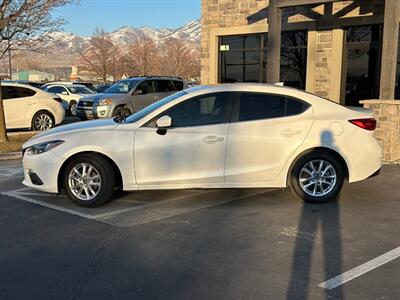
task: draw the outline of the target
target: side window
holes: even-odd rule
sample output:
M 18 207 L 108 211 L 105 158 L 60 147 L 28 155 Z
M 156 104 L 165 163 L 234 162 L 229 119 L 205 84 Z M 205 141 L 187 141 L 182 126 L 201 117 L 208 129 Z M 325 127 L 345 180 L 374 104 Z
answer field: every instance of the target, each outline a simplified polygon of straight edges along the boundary
M 175 91 L 175 89 L 173 85 L 171 80 L 156 80 L 156 92 L 160 93 L 164 92 L 168 92 Z
M 46 90 L 48 91 L 48 92 L 60 94 L 64 91 L 66 90 L 62 87 L 60 86 L 52 86 Z
M 302 113 L 308 109 L 310 105 L 304 102 L 288 97 L 287 96 L 286 108 L 286 112 L 285 116 L 290 116 L 297 115 Z
M 270 94 L 256 93 L 242 93 L 240 97 L 239 116 L 239 121 L 247 121 L 264 119 L 277 118 L 287 116 L 292 116 L 300 114 L 306 110 L 307 110 L 310 105 L 302 101 L 287 96 Z
M 137 88 L 138 90 L 142 90 L 143 94 L 155 93 L 154 92 L 153 81 L 149 80 L 147 80 L 140 83 Z
M 5 100 L 9 99 L 7 94 L 7 90 L 5 86 L 1 86 L 1 91 L 3 100 Z
M 169 115 L 172 119 L 173 127 L 184 127 L 208 125 L 225 123 L 229 121 L 230 108 L 232 103 L 230 93 L 217 93 L 215 94 L 209 94 L 189 99 L 174 106 L 157 117 L 156 119 L 164 115 Z M 154 127 L 154 121 L 149 124 Z
M 265 119 L 272 118 L 283 117 L 285 113 L 285 103 L 286 97 L 277 95 L 271 95 L 259 93 L 242 93 L 240 97 L 239 116 L 239 121 L 247 121 Z
M 26 97 L 30 97 L 36 94 L 36 92 L 28 88 L 21 87 L 7 86 L 4 88 L 6 89 L 5 94 L 6 94 L 6 98 L 4 99 L 10 99 Z
M 173 85 L 174 83 L 175 90 L 179 91 L 183 90 L 184 86 L 183 82 L 178 80 L 173 80 Z

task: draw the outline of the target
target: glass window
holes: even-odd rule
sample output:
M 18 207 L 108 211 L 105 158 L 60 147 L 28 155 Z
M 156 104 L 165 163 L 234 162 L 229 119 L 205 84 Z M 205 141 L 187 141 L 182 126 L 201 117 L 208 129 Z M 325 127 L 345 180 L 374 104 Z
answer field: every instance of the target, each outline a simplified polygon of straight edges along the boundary
M 125 94 L 130 92 L 139 82 L 141 80 L 126 79 L 125 80 L 121 80 L 117 82 L 107 89 L 107 93 L 121 93 Z
M 4 93 L 5 96 L 4 99 L 12 99 L 26 97 L 30 97 L 35 95 L 36 93 L 35 91 L 28 88 L 23 87 L 9 86 L 5 86 Z M 3 94 L 3 89 L 2 92 Z
M 265 82 L 266 74 L 266 58 L 267 34 L 252 34 L 254 35 L 240 36 L 228 36 L 220 38 L 220 83 L 245 82 Z
M 137 88 L 138 90 L 142 90 L 143 94 L 155 93 L 154 92 L 153 81 L 149 80 L 147 80 L 140 83 Z
M 286 107 L 285 116 L 292 116 L 297 115 L 302 113 L 308 109 L 310 105 L 304 102 L 288 97 L 286 97 Z
M 61 94 L 61 93 L 65 91 L 66 93 L 66 89 L 64 87 L 58 86 L 52 86 L 50 87 L 45 91 L 47 91 L 53 93 Z
M 282 32 L 281 39 L 281 51 L 280 74 L 280 81 L 284 83 L 285 86 L 289 86 L 294 87 L 300 89 L 305 89 L 306 85 L 306 77 L 307 55 L 307 31 L 288 31 Z
M 400 35 L 399 33 L 398 47 L 397 64 L 397 69 L 395 87 L 395 99 L 400 99 Z
M 227 99 L 230 99 L 230 93 L 218 93 L 214 94 L 205 95 L 189 99 L 174 106 L 156 118 L 166 115 L 172 117 L 173 127 L 184 127 L 217 124 L 228 122 Z
M 382 25 L 371 25 L 369 26 L 364 26 L 350 27 L 346 28 L 347 71 L 346 80 L 345 103 L 348 106 L 361 106 L 358 101 L 365 99 L 374 99 L 379 97 L 381 59 L 382 41 L 383 29 Z
M 240 97 L 239 116 L 239 121 L 247 121 L 265 119 L 283 117 L 285 113 L 285 103 L 286 97 L 284 96 L 263 94 L 261 93 L 242 93 Z
M 174 85 L 172 84 L 171 80 L 157 80 L 155 81 L 156 85 L 156 92 L 162 93 L 163 92 L 168 92 L 175 91 Z
M 175 90 L 179 91 L 183 90 L 184 86 L 184 85 L 183 81 L 177 80 L 173 80 L 173 85 L 174 83 Z
M 94 94 L 94 92 L 85 86 L 81 85 L 83 86 L 74 85 L 74 86 L 67 87 L 67 88 L 71 93 L 76 94 Z

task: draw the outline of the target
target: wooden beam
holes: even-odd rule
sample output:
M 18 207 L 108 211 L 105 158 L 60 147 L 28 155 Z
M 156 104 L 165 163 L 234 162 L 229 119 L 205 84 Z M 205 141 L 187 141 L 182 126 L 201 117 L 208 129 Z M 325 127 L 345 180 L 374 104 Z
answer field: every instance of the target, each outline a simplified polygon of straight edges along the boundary
M 380 86 L 380 99 L 394 99 L 395 93 L 395 86 L 397 66 L 398 45 L 399 35 L 399 24 L 400 4 L 398 0 L 385 0 L 384 23 L 383 43 L 381 67 Z
M 269 4 L 268 13 L 268 37 L 267 72 L 267 83 L 275 83 L 279 82 L 280 78 L 280 63 L 281 41 L 282 12 L 277 6 L 278 0 L 270 0 Z
M 342 1 L 344 0 L 279 0 L 278 5 L 277 3 L 278 8 L 282 8 L 289 7 L 306 5 L 321 4 L 336 2 Z

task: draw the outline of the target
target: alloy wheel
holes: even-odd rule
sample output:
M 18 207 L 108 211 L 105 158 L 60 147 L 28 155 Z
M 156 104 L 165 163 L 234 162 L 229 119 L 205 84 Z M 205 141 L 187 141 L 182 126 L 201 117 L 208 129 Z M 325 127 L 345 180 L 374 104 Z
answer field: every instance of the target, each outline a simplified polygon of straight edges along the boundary
M 48 114 L 44 113 L 43 114 L 39 114 L 35 119 L 34 123 L 37 130 L 42 131 L 47 130 L 53 127 L 53 121 L 51 117 Z
M 314 197 L 322 197 L 327 195 L 335 188 L 337 180 L 337 174 L 335 169 L 332 164 L 327 161 L 322 159 L 309 161 L 305 164 L 300 171 L 299 176 L 299 183 L 302 190 L 307 194 Z
M 85 201 L 89 201 L 93 199 L 98 195 L 100 191 L 102 186 L 101 177 L 97 169 L 92 165 L 88 163 L 79 163 L 70 170 L 68 177 L 68 182 L 69 188 L 71 192 L 74 196 L 80 200 Z

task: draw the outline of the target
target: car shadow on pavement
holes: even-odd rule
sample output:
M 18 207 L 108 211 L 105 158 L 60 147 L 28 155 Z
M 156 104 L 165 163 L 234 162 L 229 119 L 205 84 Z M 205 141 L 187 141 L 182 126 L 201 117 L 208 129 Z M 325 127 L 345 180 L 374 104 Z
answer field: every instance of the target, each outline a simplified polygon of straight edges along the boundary
M 308 292 L 310 288 L 310 281 L 314 248 L 318 245 L 317 240 L 319 228 L 322 242 L 323 261 L 325 278 L 321 282 L 334 277 L 342 273 L 342 246 L 340 218 L 339 198 L 333 201 L 320 205 L 304 203 L 298 225 L 298 233 L 294 250 L 290 279 L 286 299 L 308 299 Z M 332 290 L 326 290 L 326 298 L 343 299 L 343 288 L 340 286 Z

